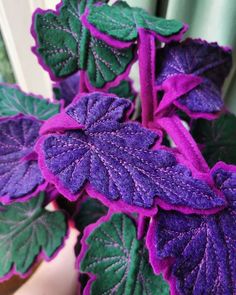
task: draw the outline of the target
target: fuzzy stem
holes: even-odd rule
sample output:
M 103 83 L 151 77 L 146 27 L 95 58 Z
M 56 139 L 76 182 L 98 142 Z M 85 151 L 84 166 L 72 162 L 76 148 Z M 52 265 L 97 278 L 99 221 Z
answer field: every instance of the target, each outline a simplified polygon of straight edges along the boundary
M 188 131 L 183 125 L 183 124 L 179 118 L 175 115 L 171 117 L 165 117 L 158 119 L 157 119 L 156 123 L 163 129 L 165 130 L 175 143 L 180 152 L 184 155 L 187 160 L 191 161 L 194 166 L 201 172 L 206 173 L 208 173 L 210 169 L 208 165 L 202 155 L 196 143 Z
M 79 92 L 82 93 L 87 93 L 88 91 L 85 80 L 85 75 L 86 75 L 85 71 L 82 71 L 81 69 L 80 73 L 79 88 Z
M 139 61 L 139 71 L 140 81 L 141 93 L 142 115 L 142 122 L 145 127 L 147 127 L 149 122 L 153 121 L 155 105 L 157 104 L 156 93 L 154 88 L 155 80 L 155 37 L 148 32 L 143 29 L 139 29 L 139 47 L 138 51 Z

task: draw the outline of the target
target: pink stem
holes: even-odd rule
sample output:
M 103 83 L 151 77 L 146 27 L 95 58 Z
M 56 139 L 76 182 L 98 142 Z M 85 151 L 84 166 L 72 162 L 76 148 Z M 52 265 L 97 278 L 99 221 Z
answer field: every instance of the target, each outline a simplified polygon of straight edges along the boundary
M 157 104 L 156 96 L 156 92 L 154 87 L 155 81 L 155 41 L 155 37 L 148 32 L 143 29 L 139 29 L 139 48 L 138 52 L 139 58 L 139 71 L 141 90 L 142 117 L 142 122 L 145 127 L 147 127 L 149 122 L 153 122 L 153 113 L 155 108 L 155 104 Z
M 80 93 L 87 93 L 88 91 L 87 86 L 86 88 L 85 75 L 86 75 L 85 71 L 81 70 L 80 73 L 79 88 Z
M 156 122 L 158 125 L 168 133 L 176 145 L 180 152 L 184 155 L 186 159 L 192 162 L 192 163 L 200 172 L 207 173 L 211 170 L 202 155 L 196 143 L 188 131 L 183 125 L 180 119 L 175 115 L 171 116 L 173 117 L 165 117 L 157 119 Z

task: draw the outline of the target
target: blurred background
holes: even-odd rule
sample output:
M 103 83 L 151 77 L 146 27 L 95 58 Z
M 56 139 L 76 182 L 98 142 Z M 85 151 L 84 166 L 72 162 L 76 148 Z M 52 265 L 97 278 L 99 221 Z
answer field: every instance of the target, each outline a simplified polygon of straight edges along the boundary
M 31 18 L 32 12 L 38 7 L 45 9 L 54 9 L 59 0 L 0 0 L 0 81 L 12 83 L 15 82 L 19 84 L 24 91 L 43 95 L 46 97 L 52 97 L 51 82 L 47 73 L 38 65 L 36 57 L 31 52 L 31 47 L 34 43 L 30 34 Z M 151 13 L 160 16 L 170 19 L 174 18 L 185 22 L 189 24 L 190 28 L 186 36 L 190 37 L 206 39 L 208 41 L 217 41 L 220 45 L 233 47 L 235 61 L 236 57 L 236 0 L 136 0 L 126 0 L 130 5 L 143 7 Z M 232 111 L 236 113 L 236 68 L 235 64 L 230 76 L 225 84 L 224 91 L 225 101 Z M 138 76 L 136 71 L 133 76 Z

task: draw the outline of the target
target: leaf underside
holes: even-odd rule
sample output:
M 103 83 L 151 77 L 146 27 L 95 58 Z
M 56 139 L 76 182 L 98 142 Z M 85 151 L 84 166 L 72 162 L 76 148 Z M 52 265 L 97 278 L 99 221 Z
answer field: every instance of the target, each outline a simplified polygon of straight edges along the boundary
M 45 99 L 34 96 L 30 94 L 26 94 L 19 89 L 8 85 L 9 86 L 4 85 L 0 85 L 0 117 L 6 117 L 16 115 L 20 113 L 27 115 L 31 115 L 35 117 L 40 120 L 46 120 L 56 114 L 60 111 L 60 103 L 51 103 Z
M 127 42 L 128 41 L 134 41 L 138 36 L 138 29 L 143 28 L 154 32 L 157 34 L 164 36 L 170 36 L 178 33 L 182 29 L 183 25 L 181 22 L 174 20 L 167 20 L 159 17 L 155 17 L 150 15 L 144 10 L 140 8 L 131 7 L 126 3 L 122 1 L 118 1 L 118 2 L 111 6 L 106 4 L 99 6 L 94 6 L 90 7 L 89 11 L 89 15 L 87 17 L 88 22 L 94 26 L 97 30 L 110 36 L 116 39 Z
M 90 295 L 97 295 L 102 294 L 106 295 L 110 294 L 125 295 L 132 294 L 137 295 L 144 294 L 142 295 L 160 294 L 165 295 L 169 294 L 168 286 L 160 276 L 155 276 L 152 271 L 151 267 L 148 262 L 148 254 L 144 246 L 143 242 L 136 239 L 136 230 L 134 224 L 130 218 L 122 214 L 115 214 L 109 221 L 102 224 L 91 233 L 86 242 L 90 246 L 81 264 L 81 271 L 95 274 L 98 278 L 92 283 Z
M 211 167 L 219 161 L 222 161 L 231 164 L 236 164 L 236 132 L 235 128 L 236 124 L 236 119 L 235 115 L 231 114 L 224 114 L 218 119 L 213 121 L 201 120 L 197 120 L 194 124 L 191 132 L 194 138 L 199 145 L 206 160 Z
M 197 39 L 187 39 L 180 43 L 174 43 L 166 45 L 164 48 L 160 48 L 157 53 L 159 57 L 157 64 L 157 77 L 156 84 L 160 85 L 167 80 L 175 75 L 182 74 L 189 74 L 201 77 L 203 79 L 202 83 L 176 100 L 178 104 L 189 109 L 188 110 L 194 113 L 213 113 L 218 112 L 222 109 L 223 105 L 221 94 L 221 88 L 226 77 L 229 73 L 232 63 L 232 59 L 231 52 L 219 46 L 215 43 L 210 43 Z

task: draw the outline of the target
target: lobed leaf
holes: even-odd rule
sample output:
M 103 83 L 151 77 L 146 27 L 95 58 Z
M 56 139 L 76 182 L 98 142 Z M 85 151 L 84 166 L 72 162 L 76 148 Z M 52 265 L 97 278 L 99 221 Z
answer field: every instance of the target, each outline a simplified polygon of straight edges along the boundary
M 136 229 L 132 220 L 123 214 L 117 214 L 112 216 L 110 220 L 101 224 L 91 232 L 85 242 L 88 246 L 88 249 L 81 263 L 81 270 L 96 275 L 96 280 L 92 282 L 92 285 L 89 294 L 93 295 L 108 294 L 132 294 L 136 295 L 141 294 L 145 295 L 158 294 L 166 295 L 169 294 L 168 286 L 160 276 L 155 276 L 153 273 L 148 261 L 148 254 L 142 241 L 137 240 L 136 235 Z
M 127 70 L 129 63 L 134 59 L 134 46 L 123 49 L 118 49 L 90 35 L 89 31 L 81 24 L 80 18 L 86 7 L 90 7 L 94 3 L 99 2 L 96 0 L 91 1 L 81 0 L 78 4 L 78 0 L 64 0 L 58 7 L 58 12 L 52 12 L 36 11 L 34 22 L 32 28 L 37 44 L 34 50 L 43 60 L 43 64 L 46 64 L 52 77 L 57 78 L 65 77 L 74 73 L 79 70 L 83 70 L 87 72 L 88 78 L 93 87 L 100 88 L 104 87 L 107 82 L 113 81 Z
M 191 211 L 218 209 L 224 205 L 224 201 L 214 193 L 206 183 L 198 179 L 193 178 L 190 171 L 185 166 L 178 164 L 173 154 L 164 150 L 149 150 L 158 136 L 153 132 L 144 128 L 136 122 L 123 122 L 125 113 L 131 105 L 128 100 L 118 98 L 111 95 L 100 93 L 93 93 L 82 97 L 67 108 L 63 116 L 65 123 L 60 130 L 65 130 L 66 126 L 65 116 L 78 124 L 78 129 L 49 134 L 43 137 L 37 146 L 41 168 L 46 178 L 57 186 L 58 190 L 66 197 L 72 200 L 77 198 L 88 182 L 95 191 L 94 196 L 103 201 L 107 200 L 113 204 L 117 201 L 122 201 L 130 205 L 145 208 L 153 208 L 155 196 L 160 205 L 173 207 L 183 211 L 185 206 Z M 86 191 L 91 187 L 86 186 Z M 120 204 L 119 207 L 127 207 Z M 53 131 L 53 121 L 51 125 Z
M 60 103 L 52 103 L 45 99 L 36 96 L 32 94 L 27 94 L 23 92 L 17 87 L 10 85 L 0 85 L 0 117 L 6 117 L 16 115 L 20 113 L 27 115 L 31 115 L 35 117 L 40 120 L 46 120 L 56 114 L 60 112 Z
M 235 294 L 236 290 L 236 257 L 235 252 L 236 234 L 236 224 L 235 220 L 236 212 L 236 169 L 225 165 L 222 169 L 221 164 L 214 169 L 213 176 L 217 187 L 222 191 L 228 202 L 228 207 L 222 211 L 214 215 L 209 216 L 191 215 L 184 215 L 175 211 L 171 212 L 160 210 L 155 220 L 152 224 L 153 228 L 152 230 L 153 234 L 149 246 L 150 254 L 153 258 L 152 263 L 157 272 L 158 260 L 162 262 L 158 266 L 166 264 L 171 257 L 172 259 L 168 266 L 169 274 L 168 278 L 175 287 L 177 293 L 182 295 L 195 294 L 214 294 L 218 295 L 225 294 Z
M 41 122 L 33 118 L 25 116 L 17 116 L 19 117 L 10 118 L 0 121 L 0 202 L 7 203 L 15 200 L 24 199 L 35 195 L 40 190 L 42 190 L 45 185 L 44 179 L 38 166 L 37 160 L 34 155 L 33 151 L 35 143 L 39 135 L 39 130 L 42 124 Z
M 89 7 L 89 13 L 87 16 L 87 21 L 93 26 L 91 32 L 94 28 L 100 32 L 108 35 L 115 39 L 126 42 L 135 41 L 138 37 L 138 31 L 140 28 L 149 30 L 159 35 L 166 36 L 170 36 L 179 33 L 183 26 L 181 22 L 174 20 L 167 20 L 163 18 L 151 16 L 143 9 L 134 7 L 130 7 L 126 2 L 122 1 L 118 1 L 113 5 L 111 6 L 107 4 L 96 6 L 96 5 Z
M 174 80 L 175 85 L 170 85 L 170 89 L 173 87 L 179 90 L 179 96 L 177 92 L 175 103 L 175 105 L 186 112 L 191 116 L 193 116 L 197 114 L 204 117 L 204 114 L 213 114 L 219 112 L 223 106 L 223 102 L 221 96 L 221 88 L 225 79 L 229 72 L 232 64 L 231 50 L 219 46 L 215 43 L 210 43 L 197 39 L 187 39 L 180 43 L 174 43 L 167 45 L 163 48 L 158 49 L 157 78 L 156 82 L 159 87 L 163 84 L 163 88 L 174 77 L 179 77 L 179 80 Z M 194 76 L 202 78 L 202 82 L 197 86 L 189 91 L 187 85 L 180 86 L 183 80 L 182 75 L 189 75 L 189 77 L 194 77 Z
M 67 230 L 66 220 L 64 215 L 60 212 L 52 212 L 48 211 L 43 208 L 44 196 L 43 192 L 36 197 L 24 203 L 17 203 L 4 207 L 4 210 L 0 212 L 0 278 L 4 279 L 16 273 L 22 276 L 26 274 L 35 262 L 37 257 L 40 258 L 42 253 L 46 259 L 51 258 L 61 246 L 65 237 Z

